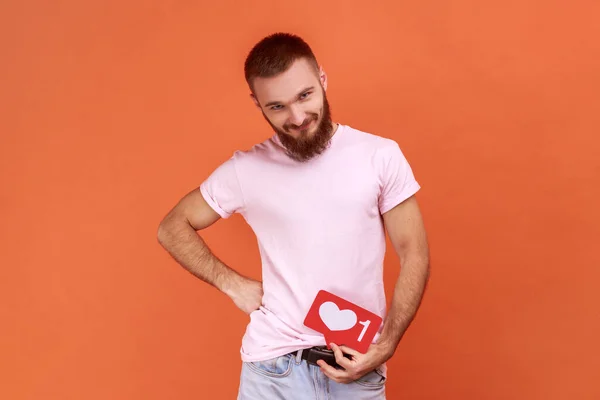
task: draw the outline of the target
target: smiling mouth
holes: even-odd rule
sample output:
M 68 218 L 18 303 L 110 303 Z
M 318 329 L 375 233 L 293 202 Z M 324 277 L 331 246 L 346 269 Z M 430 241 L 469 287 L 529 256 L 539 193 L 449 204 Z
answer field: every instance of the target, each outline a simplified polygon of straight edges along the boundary
M 296 131 L 302 131 L 307 129 L 311 126 L 314 121 L 315 120 L 310 120 L 310 121 L 300 126 L 295 127 L 291 128 Z

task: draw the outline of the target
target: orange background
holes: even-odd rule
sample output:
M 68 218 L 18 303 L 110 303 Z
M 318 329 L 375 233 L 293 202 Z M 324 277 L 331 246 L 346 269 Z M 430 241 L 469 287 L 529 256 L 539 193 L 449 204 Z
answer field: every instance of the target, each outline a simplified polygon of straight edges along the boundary
M 282 2 L 10 1 L 0 5 L 1 215 L 0 290 L 0 399 L 232 399 L 236 395 L 240 369 L 239 346 L 248 319 L 228 299 L 179 267 L 156 242 L 157 223 L 182 195 L 196 186 L 236 149 L 245 149 L 271 135 L 270 129 L 251 102 L 243 77 L 243 61 L 251 46 L 266 34 L 280 30 L 298 33 L 310 43 L 329 75 L 329 94 L 334 120 L 399 141 L 424 189 L 419 194 L 430 238 L 433 276 L 421 309 L 390 364 L 389 399 L 599 399 L 600 253 L 593 249 L 600 237 L 599 93 L 600 89 L 600 7 L 597 1 L 472 0 L 409 2 Z M 231 266 L 258 279 L 261 265 L 253 233 L 238 215 L 213 226 L 203 234 L 214 252 Z M 386 261 L 386 283 L 389 296 L 400 267 L 390 247 Z

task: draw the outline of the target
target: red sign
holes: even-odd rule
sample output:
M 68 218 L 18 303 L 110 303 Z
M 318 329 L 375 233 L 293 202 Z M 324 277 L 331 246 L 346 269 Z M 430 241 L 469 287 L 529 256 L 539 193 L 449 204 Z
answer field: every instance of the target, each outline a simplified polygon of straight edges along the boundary
M 332 342 L 338 345 L 343 345 L 365 354 L 382 323 L 382 318 L 375 314 L 346 300 L 326 291 L 321 290 L 317 295 L 304 321 L 304 325 L 323 334 L 328 347 Z

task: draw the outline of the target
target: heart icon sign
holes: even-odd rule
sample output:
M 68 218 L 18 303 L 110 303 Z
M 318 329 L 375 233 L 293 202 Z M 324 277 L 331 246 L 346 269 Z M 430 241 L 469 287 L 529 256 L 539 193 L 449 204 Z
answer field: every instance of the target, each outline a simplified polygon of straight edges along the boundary
M 307 313 L 304 322 L 305 326 L 324 335 L 324 343 L 329 349 L 332 342 L 338 345 L 344 345 L 361 353 L 366 353 L 375 336 L 382 325 L 383 319 L 378 315 L 356 304 L 325 290 L 320 290 Z
M 329 301 L 322 304 L 319 309 L 319 315 L 329 330 L 334 331 L 342 331 L 347 330 L 355 326 L 357 322 L 357 314 L 351 310 L 340 310 L 338 306 L 333 302 Z

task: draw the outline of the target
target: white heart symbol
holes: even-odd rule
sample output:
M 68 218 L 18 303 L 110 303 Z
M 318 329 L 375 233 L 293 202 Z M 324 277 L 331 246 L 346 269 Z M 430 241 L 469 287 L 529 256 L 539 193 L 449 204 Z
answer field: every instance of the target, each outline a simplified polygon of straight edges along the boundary
M 340 310 L 336 304 L 332 302 L 324 302 L 319 309 L 319 314 L 322 320 L 330 331 L 338 331 L 347 330 L 356 325 L 357 317 L 355 313 L 351 310 Z

